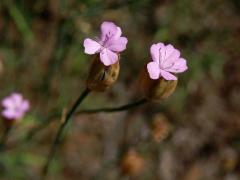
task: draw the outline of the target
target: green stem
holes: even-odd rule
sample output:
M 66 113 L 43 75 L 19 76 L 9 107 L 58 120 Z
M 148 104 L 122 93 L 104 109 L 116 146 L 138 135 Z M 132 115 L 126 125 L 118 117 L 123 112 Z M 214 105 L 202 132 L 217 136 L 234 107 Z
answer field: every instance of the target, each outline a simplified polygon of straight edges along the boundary
M 123 111 L 129 110 L 143 104 L 147 102 L 147 100 L 145 99 L 141 99 L 141 100 L 128 104 L 117 107 L 111 108 L 104 108 L 96 109 L 84 110 L 80 110 L 75 114 L 91 114 L 103 112 L 107 113 L 111 113 Z
M 5 147 L 5 142 L 6 144 L 7 139 L 12 128 L 12 126 L 9 126 L 5 127 L 5 128 L 0 141 L 0 150 L 3 151 Z
M 44 176 L 47 175 L 50 164 L 53 159 L 54 158 L 57 151 L 58 147 L 60 144 L 63 132 L 67 125 L 77 108 L 87 96 L 90 92 L 89 88 L 88 90 L 87 88 L 79 97 L 74 104 L 64 119 L 64 121 L 59 128 L 57 134 L 53 143 L 49 154 L 48 159 L 43 169 L 43 174 Z
M 29 42 L 34 39 L 34 35 L 24 15 L 21 11 L 17 6 L 16 3 L 11 3 L 11 1 L 5 1 L 8 8 L 9 9 L 9 13 L 16 25 L 19 30 L 23 36 L 24 39 L 28 42 Z
M 90 114 L 103 112 L 108 113 L 114 113 L 123 111 L 128 110 L 143 104 L 147 102 L 146 101 L 145 99 L 141 99 L 141 100 L 131 103 L 127 104 L 112 108 L 102 108 L 98 109 L 84 110 L 77 111 L 75 114 L 79 115 L 80 114 Z M 33 136 L 46 127 L 52 122 L 53 122 L 53 119 L 58 118 L 61 116 L 61 113 L 55 113 L 50 116 L 50 117 L 45 120 L 38 126 L 29 131 L 25 139 L 24 138 L 24 142 L 27 142 L 33 138 Z

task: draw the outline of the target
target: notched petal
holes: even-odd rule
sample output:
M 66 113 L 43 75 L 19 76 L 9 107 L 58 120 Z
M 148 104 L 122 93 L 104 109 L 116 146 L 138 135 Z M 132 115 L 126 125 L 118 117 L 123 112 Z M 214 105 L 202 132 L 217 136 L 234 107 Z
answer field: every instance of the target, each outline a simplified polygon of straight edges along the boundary
M 162 43 L 156 43 L 158 44 L 153 44 L 150 49 L 151 56 L 153 61 L 159 62 L 160 58 L 159 60 L 160 54 L 160 49 L 164 47 L 164 44 Z
M 177 77 L 170 73 L 166 71 L 162 70 L 161 69 L 160 73 L 163 78 L 167 80 L 177 80 Z
M 90 54 L 91 55 L 96 53 L 101 49 L 101 45 L 97 42 L 91 39 L 88 38 L 84 40 L 84 44 L 83 44 L 85 49 L 84 51 L 86 54 Z
M 114 64 L 118 61 L 118 55 L 115 53 L 105 48 L 106 49 L 103 49 L 100 53 L 100 59 L 102 63 L 106 66 L 108 66 Z
M 126 49 L 126 46 L 128 41 L 126 37 L 121 37 L 116 40 L 111 40 L 113 41 L 109 43 L 110 45 L 109 44 L 108 49 L 112 50 L 110 51 L 121 52 Z
M 151 62 L 147 64 L 147 68 L 149 75 L 151 79 L 158 79 L 160 75 L 160 70 L 158 65 L 159 64 L 155 62 Z

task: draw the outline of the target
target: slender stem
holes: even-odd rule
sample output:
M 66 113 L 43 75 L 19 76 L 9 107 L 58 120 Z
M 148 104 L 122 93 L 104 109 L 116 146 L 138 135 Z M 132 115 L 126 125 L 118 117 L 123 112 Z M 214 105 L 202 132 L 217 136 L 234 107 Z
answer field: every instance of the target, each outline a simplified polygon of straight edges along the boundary
M 12 128 L 12 126 L 9 126 L 5 127 L 5 128 L 0 141 L 0 149 L 1 151 L 4 150 L 5 144 L 9 135 L 10 132 Z
M 80 110 L 75 113 L 76 115 L 81 114 L 90 114 L 104 112 L 109 113 L 113 113 L 128 110 L 143 104 L 147 102 L 145 99 L 141 99 L 141 100 L 131 103 L 124 105 L 118 106 L 120 107 L 108 108 L 103 108 L 87 110 Z M 57 118 L 61 116 L 61 113 L 54 113 L 41 124 L 38 126 L 29 131 L 29 132 L 26 137 L 24 141 L 28 141 L 32 139 L 32 138 L 35 134 L 43 129 L 47 126 L 52 122 L 54 118 Z
M 78 111 L 75 113 L 73 113 L 77 115 L 82 114 L 91 114 L 103 112 L 108 113 L 114 113 L 129 110 L 133 108 L 143 104 L 147 102 L 145 99 L 141 99 L 141 100 L 131 103 L 124 105 L 123 105 L 116 107 L 110 108 L 112 107 L 106 108 L 95 109 L 87 110 L 82 110 Z M 54 113 L 51 115 L 39 125 L 35 127 L 28 132 L 26 136 L 22 141 L 18 143 L 14 143 L 14 145 L 19 144 L 23 144 L 31 140 L 35 135 L 46 127 L 52 122 L 56 120 L 56 119 L 61 117 L 61 113 L 59 112 L 55 113 Z
M 87 110 L 80 110 L 75 114 L 91 114 L 103 112 L 107 113 L 111 113 L 123 111 L 129 110 L 143 104 L 147 102 L 147 100 L 145 99 L 141 99 L 141 100 L 131 103 L 124 105 L 118 106 L 120 107 L 106 108 L 93 109 Z
M 70 120 L 77 108 L 81 103 L 87 96 L 90 92 L 89 88 L 88 90 L 87 88 L 79 97 L 74 104 L 64 119 L 64 121 L 60 126 L 58 130 L 57 134 L 53 143 L 49 154 L 48 159 L 43 169 L 43 175 L 47 175 L 50 164 L 54 157 L 57 151 L 59 144 L 60 144 L 63 132 L 66 127 L 66 126 Z

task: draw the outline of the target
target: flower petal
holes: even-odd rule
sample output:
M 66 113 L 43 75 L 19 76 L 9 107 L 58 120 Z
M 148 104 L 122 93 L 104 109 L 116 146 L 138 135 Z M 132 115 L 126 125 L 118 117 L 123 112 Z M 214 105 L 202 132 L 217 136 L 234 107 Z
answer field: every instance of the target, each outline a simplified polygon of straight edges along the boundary
M 2 105 L 6 108 L 12 108 L 14 105 L 14 103 L 10 97 L 7 97 L 2 100 Z
M 113 37 L 115 35 L 119 36 L 120 38 L 121 34 L 121 29 L 117 27 L 114 23 L 110 22 L 103 22 L 101 25 L 101 41 L 103 42 L 107 40 L 109 38 Z
M 158 44 L 153 44 L 150 49 L 151 54 L 152 58 L 152 60 L 159 63 L 161 58 L 160 54 L 161 56 L 161 49 L 165 48 L 164 47 L 164 44 L 162 43 L 156 43 Z
M 108 40 L 113 42 L 109 42 L 110 46 L 109 44 L 108 49 L 112 50 L 110 51 L 121 52 L 126 49 L 126 46 L 128 41 L 126 37 L 121 37 L 115 40 L 111 39 L 112 40 Z
M 167 69 L 165 69 L 166 71 L 176 73 L 180 73 L 186 71 L 188 68 L 186 62 L 187 61 L 183 58 L 179 58 L 178 60 L 174 62 L 172 66 Z
M 160 71 L 158 63 L 153 61 L 153 62 L 148 63 L 147 65 L 147 69 L 151 79 L 158 79 L 160 75 Z
M 117 28 L 117 30 L 114 35 L 113 38 L 117 39 L 121 37 L 122 33 L 122 31 L 120 27 L 116 26 Z
M 15 119 L 20 119 L 24 116 L 25 112 L 21 110 L 17 110 L 19 111 L 15 111 Z
M 167 53 L 169 54 L 162 64 L 163 68 L 165 68 L 171 66 L 174 62 L 178 60 L 180 56 L 180 51 L 174 48 L 172 52 L 171 50 L 171 53 Z
M 28 101 L 26 100 L 25 99 L 22 103 L 21 109 L 23 110 L 21 111 L 25 111 L 24 112 L 29 110 L 30 106 Z
M 166 80 L 177 80 L 177 77 L 166 71 L 162 70 L 160 70 L 160 73 L 162 77 Z
M 14 101 L 14 106 L 21 106 L 23 99 L 22 95 L 18 93 L 13 93 L 11 96 L 13 103 Z
M 174 52 L 175 48 L 170 44 L 169 44 L 165 46 L 165 50 L 164 55 L 165 53 L 164 58 L 165 59 L 166 59 Z
M 111 51 L 106 48 L 104 49 L 100 52 L 100 59 L 103 63 L 105 66 L 110 66 L 108 65 L 115 64 L 118 60 L 118 55 L 115 53 Z
M 15 119 L 15 112 L 11 109 L 6 109 L 2 111 L 2 116 L 8 119 Z
M 102 46 L 97 42 L 91 39 L 88 38 L 84 40 L 84 46 L 85 50 L 83 51 L 87 54 L 94 54 L 100 50 Z

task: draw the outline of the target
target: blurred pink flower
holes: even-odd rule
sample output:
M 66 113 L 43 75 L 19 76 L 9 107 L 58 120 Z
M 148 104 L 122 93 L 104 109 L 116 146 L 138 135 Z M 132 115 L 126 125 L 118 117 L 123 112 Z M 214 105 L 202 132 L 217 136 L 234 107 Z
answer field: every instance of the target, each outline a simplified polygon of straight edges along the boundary
M 118 55 L 117 53 L 121 52 L 126 49 L 126 45 L 128 41 L 126 37 L 121 37 L 122 33 L 121 28 L 115 25 L 114 23 L 110 22 L 103 22 L 101 25 L 101 36 L 99 40 L 94 40 L 87 38 L 84 41 L 85 53 L 88 54 L 93 54 L 100 53 L 100 59 L 105 66 L 110 66 L 108 65 L 115 64 L 118 60 Z
M 6 97 L 2 100 L 2 105 L 4 108 L 4 110 L 2 112 L 2 116 L 6 118 L 6 119 L 13 120 L 17 120 L 22 118 L 29 109 L 29 104 L 28 100 L 23 99 L 22 95 L 18 93 L 12 93 L 10 96 Z
M 151 79 L 158 79 L 162 77 L 167 80 L 177 80 L 177 77 L 172 74 L 173 73 L 181 73 L 187 70 L 188 68 L 186 62 L 186 60 L 180 57 L 180 52 L 171 45 L 170 44 L 165 46 L 163 43 L 156 43 L 158 44 L 153 44 L 150 49 L 151 54 L 153 62 L 148 63 L 147 68 L 149 74 Z

